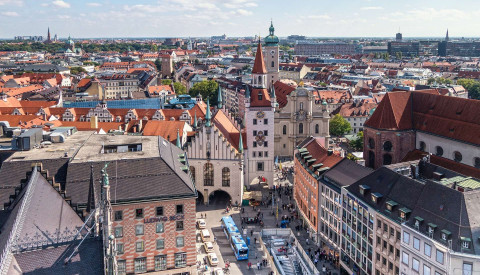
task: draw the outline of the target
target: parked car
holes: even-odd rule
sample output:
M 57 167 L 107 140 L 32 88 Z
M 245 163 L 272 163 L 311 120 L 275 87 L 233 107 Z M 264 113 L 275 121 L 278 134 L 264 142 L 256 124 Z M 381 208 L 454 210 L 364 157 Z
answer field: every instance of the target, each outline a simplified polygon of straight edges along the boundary
M 197 222 L 197 227 L 200 229 L 205 229 L 206 227 L 206 223 L 204 219 L 199 219 Z
M 217 255 L 214 253 L 209 253 L 208 256 L 208 260 L 211 266 L 217 266 L 219 262 Z
M 214 252 L 214 248 L 212 243 L 210 242 L 205 242 L 204 245 L 203 244 L 206 253 L 212 253 Z

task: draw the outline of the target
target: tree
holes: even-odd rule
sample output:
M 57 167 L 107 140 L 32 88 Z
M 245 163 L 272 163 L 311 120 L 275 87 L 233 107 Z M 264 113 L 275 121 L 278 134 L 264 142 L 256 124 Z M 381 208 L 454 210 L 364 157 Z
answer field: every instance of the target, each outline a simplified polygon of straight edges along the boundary
M 210 104 L 214 106 L 217 104 L 218 88 L 218 83 L 212 80 L 205 80 L 194 84 L 193 87 L 189 90 L 189 94 L 193 97 L 198 96 L 196 95 L 201 94 L 202 98 L 206 102 L 208 98 L 210 100 Z
M 172 81 L 173 80 L 167 79 L 162 79 L 161 82 L 162 85 L 171 85 Z
M 457 80 L 457 82 L 458 85 L 462 85 L 468 92 L 469 97 L 473 99 L 480 99 L 480 82 L 477 81 L 472 79 L 461 79 Z
M 161 69 L 161 63 L 160 59 L 157 58 L 154 63 L 158 71 L 162 70 Z
M 82 73 L 80 72 L 86 73 L 86 70 L 82 67 L 71 67 L 70 70 L 71 74 L 77 74 Z
M 182 83 L 178 82 L 174 82 L 173 85 L 174 88 L 177 95 L 187 94 L 185 93 L 187 93 L 186 88 Z
M 349 144 L 352 149 L 356 151 L 363 151 L 363 131 L 361 131 L 357 134 L 357 138 L 353 140 L 350 141 L 350 144 Z
M 329 124 L 330 130 L 330 134 L 333 136 L 339 137 L 344 135 L 352 130 L 351 127 L 350 123 L 339 114 L 336 114 L 332 119 L 331 117 Z
M 346 157 L 348 159 L 352 161 L 356 161 L 360 159 L 358 158 L 352 154 L 350 153 L 348 153 Z

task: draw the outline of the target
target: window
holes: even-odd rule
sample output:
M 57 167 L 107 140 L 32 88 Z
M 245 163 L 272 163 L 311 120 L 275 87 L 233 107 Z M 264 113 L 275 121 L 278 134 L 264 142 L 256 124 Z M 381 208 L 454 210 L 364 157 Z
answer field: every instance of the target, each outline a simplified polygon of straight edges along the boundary
M 182 214 L 184 213 L 184 209 L 183 204 L 179 204 L 181 205 L 176 205 L 176 214 Z
M 412 268 L 413 270 L 418 272 L 419 270 L 419 262 L 416 258 L 412 258 Z
M 403 232 L 403 242 L 409 244 L 409 242 L 410 234 L 406 232 Z
M 144 243 L 143 241 L 139 241 L 135 243 L 136 248 L 136 252 L 143 252 L 144 250 Z
M 257 119 L 253 119 L 253 125 L 257 125 Z
M 383 157 L 383 165 L 388 165 L 392 163 L 392 156 L 389 154 L 384 154 Z
M 123 275 L 126 274 L 126 260 L 118 260 L 117 263 L 117 270 L 119 275 Z
M 268 125 L 268 120 L 266 117 L 264 120 L 264 125 Z
M 264 143 L 264 147 L 268 147 L 268 141 L 265 141 Z
M 263 133 L 264 131 L 264 136 L 268 136 L 268 130 L 264 130 Z
M 222 170 L 222 186 L 227 187 L 231 186 L 230 185 L 230 169 L 228 167 L 224 167 Z
M 303 134 L 303 123 L 299 123 L 299 134 Z
M 474 167 L 476 168 L 480 168 L 480 159 L 479 157 L 475 157 L 473 163 L 474 163 Z
M 421 141 L 420 144 L 420 148 L 419 148 L 421 151 L 425 151 L 426 150 L 426 146 L 425 142 Z
M 136 236 L 143 235 L 144 235 L 144 226 L 143 224 L 141 225 L 136 225 L 135 228 L 135 232 Z
M 303 110 L 303 106 L 304 106 L 302 101 L 300 104 L 300 110 Z
M 438 250 L 436 250 L 436 261 L 441 264 L 445 263 L 444 262 L 444 253 Z
M 155 256 L 155 269 L 156 271 L 161 270 L 166 270 L 167 268 L 167 255 L 157 255 L 159 256 Z
M 253 158 L 254 157 L 256 157 L 256 152 L 254 150 L 252 153 Z
M 124 244 L 122 243 L 117 243 L 116 246 L 116 250 L 117 254 L 123 254 L 124 252 Z
M 319 134 L 319 126 L 317 123 L 315 126 L 315 134 Z
M 393 146 L 391 142 L 389 141 L 385 141 L 383 145 L 383 150 L 388 152 L 392 151 Z
M 164 226 L 163 222 L 160 222 L 156 223 L 156 233 L 164 233 Z
M 268 157 L 268 151 L 265 151 L 264 153 L 264 157 Z
M 378 228 L 382 228 L 382 223 L 379 219 L 377 222 L 377 226 Z
M 261 157 L 263 157 L 263 153 L 261 150 L 259 153 L 258 151 L 258 156 Z
M 407 264 L 405 265 L 409 265 L 409 254 L 408 254 L 404 252 L 401 253 L 403 253 L 402 256 L 402 263 Z
M 165 247 L 164 243 L 165 245 L 165 243 L 164 239 L 157 239 L 156 242 L 156 249 L 159 250 L 164 249 Z
M 116 238 L 120 238 L 123 237 L 123 227 L 115 227 L 115 236 Z
M 255 129 L 253 132 L 253 136 L 257 136 L 257 131 Z
M 212 163 L 208 162 L 204 164 L 204 186 L 213 186 L 214 184 L 214 168 Z
M 420 250 L 420 240 L 415 237 L 413 239 L 413 246 L 416 250 Z
M 463 266 L 463 271 L 462 275 L 472 275 L 473 271 L 473 264 L 471 263 L 465 263 L 464 261 Z
M 285 125 L 283 125 L 283 135 L 286 135 L 287 133 L 287 126 Z
M 375 147 L 375 143 L 373 139 L 374 138 L 369 138 L 368 143 L 368 145 L 370 149 L 374 149 Z
M 454 153 L 454 161 L 459 162 L 461 162 L 463 157 L 462 158 L 462 154 L 460 152 L 456 151 Z
M 143 258 L 138 258 L 134 260 L 134 271 L 137 273 L 146 272 L 146 259 L 145 257 Z
M 176 221 L 176 230 L 179 231 L 184 230 L 184 225 L 183 221 Z
M 136 218 L 143 218 L 143 209 L 139 208 L 141 209 L 137 209 L 136 208 L 135 213 Z
M 183 247 L 184 245 L 184 238 L 183 236 L 179 236 L 177 237 L 176 238 L 176 247 Z
M 470 245 L 470 242 L 468 241 L 462 241 L 462 247 L 466 249 L 469 249 Z
M 255 140 L 253 143 L 253 147 L 257 147 L 257 142 Z
M 438 156 L 443 156 L 443 148 L 439 146 L 436 146 L 436 153 L 434 153 Z
M 175 266 L 176 268 L 185 267 L 186 265 L 187 254 L 184 252 L 182 253 L 175 253 Z
M 429 244 L 425 243 L 424 244 L 424 254 L 429 257 L 431 257 L 431 246 Z
M 123 218 L 123 211 L 119 210 L 121 211 L 115 211 L 115 221 L 121 221 Z
M 264 171 L 264 163 L 262 162 L 257 162 L 257 171 Z
M 423 271 L 423 275 L 431 275 L 431 271 L 430 267 L 429 267 L 425 265 L 424 264 Z
M 273 69 L 274 65 L 274 61 L 271 61 L 271 66 Z

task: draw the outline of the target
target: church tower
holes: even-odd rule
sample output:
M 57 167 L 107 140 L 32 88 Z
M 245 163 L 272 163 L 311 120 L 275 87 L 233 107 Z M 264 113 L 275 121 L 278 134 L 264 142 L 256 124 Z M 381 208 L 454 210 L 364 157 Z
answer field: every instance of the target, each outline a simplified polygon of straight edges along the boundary
M 273 187 L 274 149 L 274 112 L 276 104 L 275 97 L 272 97 L 268 89 L 268 79 L 267 81 L 268 72 L 265 65 L 261 44 L 259 40 L 254 65 L 252 72 L 252 77 L 251 90 L 247 87 L 245 102 L 245 121 L 247 137 L 248 150 L 245 151 L 244 158 L 246 161 L 245 173 L 246 173 L 247 186 L 259 177 L 262 181 L 267 183 L 270 188 Z
M 266 44 L 265 50 L 265 61 L 268 73 L 267 78 L 268 83 L 266 87 L 270 90 L 275 82 L 279 79 L 279 47 L 278 45 L 279 41 L 278 37 L 274 35 L 274 29 L 272 21 L 269 30 L 269 34 L 264 40 Z

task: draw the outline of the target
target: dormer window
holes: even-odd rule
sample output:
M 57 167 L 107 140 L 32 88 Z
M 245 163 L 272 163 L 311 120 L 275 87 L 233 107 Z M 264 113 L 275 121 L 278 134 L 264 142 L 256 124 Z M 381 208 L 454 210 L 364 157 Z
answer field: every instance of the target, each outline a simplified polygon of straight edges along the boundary
M 394 201 L 391 200 L 386 202 L 386 206 L 389 211 L 393 211 L 394 207 L 399 204 Z
M 368 191 L 370 188 L 369 186 L 365 185 L 360 185 L 359 187 L 359 191 L 361 195 L 365 195 Z
M 400 218 L 403 220 L 405 220 L 409 217 L 408 216 L 411 212 L 411 210 L 405 207 L 399 209 L 400 214 Z
M 466 249 L 470 249 L 470 247 L 471 239 L 467 237 L 461 237 L 462 247 L 462 248 Z
M 383 196 L 382 194 L 378 193 L 373 193 L 372 196 L 372 202 L 377 203 L 378 203 L 378 202 Z
M 423 221 L 424 219 L 418 216 L 416 216 L 415 219 L 414 227 L 418 230 L 419 230 L 420 225 Z
M 443 241 L 447 241 L 450 238 L 451 232 L 447 230 L 443 229 L 441 232 L 441 237 Z
M 428 233 L 431 235 L 433 235 L 435 228 L 436 230 L 437 225 L 432 223 L 429 223 L 428 226 Z
M 262 100 L 262 96 L 263 96 L 261 92 L 259 92 L 258 95 L 258 100 L 261 101 Z

